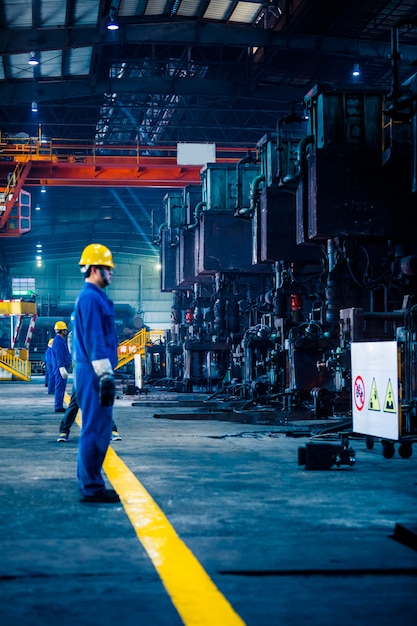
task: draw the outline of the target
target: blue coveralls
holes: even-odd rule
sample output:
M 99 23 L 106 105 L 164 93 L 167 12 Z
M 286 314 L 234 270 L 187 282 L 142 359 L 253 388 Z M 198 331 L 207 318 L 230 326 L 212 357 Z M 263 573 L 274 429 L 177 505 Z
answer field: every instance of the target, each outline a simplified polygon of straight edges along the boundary
M 44 358 L 45 366 L 45 386 L 47 386 L 48 394 L 53 394 L 55 390 L 55 378 L 53 369 L 52 358 L 52 349 L 48 346 L 45 352 Z
M 59 369 L 60 367 L 64 367 L 68 370 L 71 364 L 71 355 L 68 348 L 66 340 L 61 336 L 58 333 L 54 338 L 51 349 L 52 355 L 53 374 L 55 381 L 55 393 L 54 404 L 55 411 L 64 408 L 63 406 L 64 396 L 67 384 L 67 379 L 62 378 Z
M 92 283 L 86 282 L 75 303 L 73 327 L 73 357 L 75 361 L 74 377 L 77 401 L 82 413 L 82 426 L 79 440 L 77 466 L 77 476 L 81 495 L 93 495 L 103 491 L 105 485 L 101 472 L 102 466 L 111 438 L 113 407 L 99 406 L 99 379 L 92 366 L 92 361 L 109 359 L 114 370 L 118 361 L 117 349 L 118 345 L 113 303 L 104 291 Z

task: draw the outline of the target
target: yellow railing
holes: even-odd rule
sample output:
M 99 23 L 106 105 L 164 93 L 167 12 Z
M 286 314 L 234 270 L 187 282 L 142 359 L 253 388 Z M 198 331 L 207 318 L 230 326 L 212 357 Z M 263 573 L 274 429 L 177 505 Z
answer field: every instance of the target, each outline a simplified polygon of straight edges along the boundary
M 2 348 L 0 348 L 0 366 L 4 369 L 22 380 L 27 381 L 31 381 L 31 365 L 30 361 L 21 359 L 13 354 Z
M 144 354 L 146 345 L 152 344 L 158 341 L 164 340 L 164 330 L 159 329 L 147 331 L 144 327 L 131 338 L 121 342 L 118 346 L 118 364 L 115 369 L 118 369 L 129 362 L 138 354 Z
M 113 162 L 115 157 L 131 157 L 134 162 L 140 164 L 141 158 L 147 156 L 162 159 L 167 158 L 176 160 L 178 147 L 176 142 L 166 145 L 153 145 L 141 144 L 138 140 L 118 142 L 114 141 L 108 144 L 103 143 L 62 138 L 43 138 L 41 133 L 34 137 L 6 137 L 2 135 L 0 130 L 0 150 L 2 157 L 12 157 L 17 161 L 27 160 L 27 156 L 34 161 L 48 161 L 57 162 L 62 161 L 72 163 L 83 162 L 102 163 L 101 159 L 111 158 Z M 216 161 L 222 161 L 234 163 L 246 155 L 251 146 L 223 146 L 216 144 Z

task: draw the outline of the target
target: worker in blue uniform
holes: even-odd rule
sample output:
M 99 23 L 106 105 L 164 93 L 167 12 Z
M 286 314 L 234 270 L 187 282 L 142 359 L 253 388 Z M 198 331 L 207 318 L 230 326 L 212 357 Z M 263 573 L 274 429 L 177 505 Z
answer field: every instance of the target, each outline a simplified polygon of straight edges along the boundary
M 55 378 L 53 370 L 52 357 L 52 352 L 51 347 L 52 349 L 53 338 L 50 338 L 47 345 L 47 348 L 44 355 L 45 373 L 45 385 L 47 388 L 47 394 L 54 394 L 55 388 Z
M 55 412 L 66 412 L 63 403 L 69 374 L 68 370 L 71 364 L 71 355 L 67 345 L 66 339 L 68 332 L 67 324 L 63 321 L 57 321 L 54 327 L 55 335 L 52 345 L 52 362 L 55 381 L 54 402 Z
M 107 489 L 102 475 L 102 466 L 111 438 L 113 418 L 113 407 L 116 389 L 115 385 L 114 370 L 118 361 L 118 345 L 113 303 L 104 290 L 111 283 L 113 271 L 115 267 L 111 251 L 103 244 L 89 244 L 82 252 L 79 262 L 81 270 L 85 277 L 84 287 L 76 299 L 73 320 L 73 349 L 75 385 L 77 401 L 82 413 L 82 424 L 78 446 L 77 475 L 82 502 L 93 502 L 114 503 L 120 501 L 118 494 L 112 489 Z

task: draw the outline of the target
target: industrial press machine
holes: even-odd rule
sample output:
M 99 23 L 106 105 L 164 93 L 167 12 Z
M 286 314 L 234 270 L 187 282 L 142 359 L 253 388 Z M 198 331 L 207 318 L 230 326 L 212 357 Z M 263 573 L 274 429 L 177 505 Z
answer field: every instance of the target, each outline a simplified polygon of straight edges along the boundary
M 303 114 L 292 111 L 277 123 L 276 132 L 261 138 L 255 148 L 235 165 L 208 163 L 200 170 L 201 184 L 164 198 L 164 218 L 154 238 L 161 252 L 161 291 L 172 292 L 172 327 L 166 331 L 166 377 L 175 389 L 234 392 L 249 400 L 277 401 L 287 408 L 310 404 L 316 416 L 352 415 L 354 430 L 366 436 L 370 447 L 375 436 L 384 440 L 384 456 L 393 456 L 393 442 L 400 442 L 400 456 L 409 457 L 417 431 L 416 333 L 417 241 L 411 221 L 417 205 L 417 160 L 416 81 L 409 81 L 406 94 L 400 92 L 394 80 L 392 94 L 387 95 L 371 89 L 340 89 L 318 84 L 305 95 Z

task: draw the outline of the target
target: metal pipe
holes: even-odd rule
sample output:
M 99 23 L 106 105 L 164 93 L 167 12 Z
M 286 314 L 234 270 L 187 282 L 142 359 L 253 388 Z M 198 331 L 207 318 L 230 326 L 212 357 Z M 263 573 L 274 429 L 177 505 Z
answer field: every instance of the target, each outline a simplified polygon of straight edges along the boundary
M 203 209 L 207 204 L 207 202 L 205 201 L 202 201 L 198 202 L 194 210 L 194 222 L 186 227 L 188 229 L 186 230 L 194 229 L 198 225 L 199 217 Z
M 291 175 L 290 174 L 286 175 L 283 179 L 283 183 L 285 184 L 298 181 L 302 175 L 302 162 L 305 156 L 306 147 L 310 144 L 314 143 L 314 135 L 308 135 L 299 142 L 297 149 L 297 159 L 295 163 L 296 167 L 295 173 Z
M 238 208 L 236 214 L 239 216 L 243 216 L 247 217 L 252 215 L 255 209 L 255 205 L 257 200 L 261 183 L 265 182 L 265 175 L 260 175 L 255 177 L 251 183 L 249 197 L 250 195 L 250 204 L 248 208 Z
M 248 150 L 247 155 L 238 161 L 236 165 L 236 179 L 237 185 L 236 204 L 235 208 L 238 215 L 238 213 L 241 207 L 242 199 L 241 167 L 243 165 L 256 162 L 251 151 L 252 150 Z
M 282 158 L 283 148 L 281 142 L 282 132 L 282 128 L 283 124 L 292 123 L 301 123 L 306 120 L 293 111 L 289 115 L 282 117 L 277 123 L 277 146 L 278 156 L 277 179 L 278 185 L 282 185 Z

